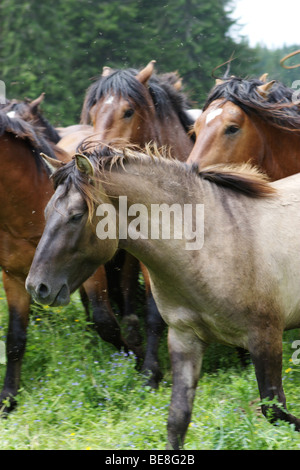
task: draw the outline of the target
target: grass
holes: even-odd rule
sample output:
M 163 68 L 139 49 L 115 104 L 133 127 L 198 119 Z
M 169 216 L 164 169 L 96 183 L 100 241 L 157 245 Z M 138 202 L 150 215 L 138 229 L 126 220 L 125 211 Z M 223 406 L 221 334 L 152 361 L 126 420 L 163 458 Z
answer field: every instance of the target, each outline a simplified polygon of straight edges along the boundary
M 87 328 L 87 323 L 79 297 L 75 293 L 69 306 L 55 309 L 40 309 L 32 314 L 28 331 L 28 342 L 22 370 L 22 381 L 16 410 L 5 419 L 0 420 L 0 450 L 164 450 L 166 441 L 166 425 L 171 392 L 171 379 L 165 340 L 160 348 L 164 371 L 164 378 L 158 390 L 154 391 L 144 386 L 143 379 L 136 371 L 134 358 L 117 352 L 112 346 L 101 341 L 93 330 Z M 300 448 L 300 435 L 289 425 L 281 422 L 272 427 L 260 413 L 257 385 L 252 364 L 242 370 L 234 350 L 216 345 L 209 349 L 204 362 L 203 373 L 198 386 L 191 423 L 187 433 L 185 450 L 216 449 L 229 450 L 291 450 Z M 292 341 L 299 338 L 299 331 L 285 333 L 284 343 L 283 379 L 289 411 L 300 417 L 300 400 L 299 395 L 300 367 L 292 364 L 289 359 L 294 351 L 291 347 Z M 0 291 L 0 340 L 4 342 L 7 329 L 6 296 Z M 2 384 L 6 365 L 0 364 L 0 380 Z

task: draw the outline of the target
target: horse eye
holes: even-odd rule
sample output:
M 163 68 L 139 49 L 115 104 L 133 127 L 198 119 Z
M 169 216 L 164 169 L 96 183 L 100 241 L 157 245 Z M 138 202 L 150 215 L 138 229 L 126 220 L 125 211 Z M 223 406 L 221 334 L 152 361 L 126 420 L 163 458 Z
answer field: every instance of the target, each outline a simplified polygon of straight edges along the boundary
M 225 133 L 227 135 L 232 135 L 238 132 L 241 129 L 237 126 L 235 125 L 231 125 L 226 128 Z
M 124 113 L 123 118 L 130 118 L 134 113 L 134 109 L 131 108 L 127 109 Z
M 83 213 L 79 213 L 77 214 L 73 214 L 75 215 L 71 216 L 69 220 L 72 222 L 76 222 L 80 221 L 83 217 L 84 214 Z

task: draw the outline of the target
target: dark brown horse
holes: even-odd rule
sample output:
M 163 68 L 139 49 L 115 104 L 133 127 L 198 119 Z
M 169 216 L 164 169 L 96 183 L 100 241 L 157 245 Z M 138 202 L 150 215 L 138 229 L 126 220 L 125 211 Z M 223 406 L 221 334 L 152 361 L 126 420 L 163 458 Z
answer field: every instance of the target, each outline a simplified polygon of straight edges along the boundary
M 72 291 L 100 264 L 107 262 L 119 248 L 126 249 L 144 263 L 150 275 L 153 295 L 160 311 L 169 328 L 168 340 L 173 376 L 172 395 L 168 421 L 168 447 L 176 449 L 182 446 L 191 416 L 195 391 L 199 379 L 203 355 L 207 345 L 214 342 L 247 349 L 250 353 L 255 369 L 264 414 L 274 423 L 280 419 L 292 424 L 300 432 L 300 419 L 288 413 L 282 382 L 282 336 L 284 329 L 300 328 L 300 173 L 273 183 L 268 183 L 263 175 L 248 165 L 223 168 L 219 165 L 199 173 L 198 169 L 174 160 L 136 154 L 126 150 L 125 155 L 104 149 L 101 154 L 80 155 L 53 175 L 56 190 L 46 209 L 46 226 L 34 258 L 26 284 L 29 291 L 38 302 L 51 305 L 68 303 Z M 157 215 L 158 209 L 164 213 L 165 219 L 160 225 Z M 102 229 L 108 225 L 109 235 Z M 127 212 L 123 211 L 126 196 Z M 171 208 L 175 217 L 169 216 Z
M 39 153 L 44 152 L 56 159 L 53 145 L 48 142 L 38 128 L 19 118 L 10 118 L 6 113 L 0 112 L 0 158 L 2 171 L 0 177 L 0 198 L 2 202 L 0 212 L 0 264 L 2 268 L 3 282 L 8 304 L 9 316 L 9 324 L 6 347 L 7 357 L 7 367 L 3 390 L 0 395 L 0 410 L 10 411 L 15 405 L 15 398 L 19 386 L 22 360 L 25 348 L 27 327 L 30 308 L 30 298 L 25 289 L 25 280 L 31 264 L 36 246 L 42 233 L 44 225 L 44 209 L 53 191 L 53 186 L 49 178 L 49 173 Z M 94 316 L 95 328 L 103 339 L 112 343 L 119 349 L 122 347 L 127 348 L 121 337 L 119 327 L 109 306 L 105 302 L 105 294 L 89 289 L 89 280 L 87 280 L 86 291 L 92 303 L 96 295 L 103 295 L 102 310 L 94 310 Z M 9 406 L 5 404 L 5 399 L 9 399 Z
M 94 133 L 92 138 L 97 146 L 98 141 L 108 143 L 119 140 L 144 148 L 149 142 L 154 142 L 159 146 L 165 146 L 169 147 L 171 155 L 182 161 L 186 160 L 192 149 L 194 142 L 190 132 L 194 120 L 189 114 L 190 104 L 188 99 L 181 89 L 181 81 L 176 73 L 158 75 L 154 74 L 154 65 L 155 61 L 151 61 L 146 67 L 140 70 L 131 69 L 119 70 L 113 70 L 108 67 L 103 67 L 103 73 L 87 90 L 81 116 L 81 124 L 86 125 L 92 125 Z M 116 278 L 117 283 L 110 289 L 118 295 L 118 302 L 125 324 L 129 322 L 129 328 L 131 332 L 131 341 L 128 336 L 129 345 L 141 358 L 142 354 L 140 346 L 141 336 L 138 332 L 139 328 L 139 321 L 135 313 L 135 293 L 138 281 L 139 263 L 134 257 L 127 253 L 119 256 L 122 260 L 121 266 L 113 261 L 106 267 L 110 279 Z M 146 293 L 146 331 L 147 336 L 145 358 L 142 368 L 143 373 L 150 371 L 149 385 L 156 387 L 162 375 L 159 367 L 158 354 L 158 344 L 164 325 L 158 312 L 152 296 L 146 271 L 142 268 L 145 275 Z M 119 296 L 120 286 L 124 297 Z M 93 142 L 89 144 L 89 151 L 92 147 Z
M 256 165 L 273 180 L 275 180 L 291 175 L 300 171 L 300 117 L 299 106 L 294 99 L 294 90 L 274 81 L 267 82 L 260 79 L 243 79 L 235 77 L 220 79 L 209 95 L 203 108 L 203 112 L 195 124 L 196 142 L 187 162 L 197 164 L 199 168 L 218 163 L 234 163 L 251 162 Z

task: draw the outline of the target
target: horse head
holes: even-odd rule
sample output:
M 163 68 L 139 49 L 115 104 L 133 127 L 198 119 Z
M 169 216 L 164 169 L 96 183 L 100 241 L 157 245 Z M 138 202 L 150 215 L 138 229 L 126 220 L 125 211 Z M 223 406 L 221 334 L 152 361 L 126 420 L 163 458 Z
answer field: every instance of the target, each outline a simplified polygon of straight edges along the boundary
M 292 91 L 275 80 L 267 81 L 267 73 L 259 79 L 246 80 L 235 77 L 219 79 L 209 95 L 203 108 L 203 112 L 195 122 L 194 129 L 196 136 L 196 141 L 187 161 L 188 163 L 198 165 L 199 169 L 215 163 L 241 163 L 250 162 L 265 171 L 269 177 L 275 180 L 300 171 L 299 158 L 294 158 L 299 151 L 300 123 L 299 108 L 293 104 Z
M 45 210 L 46 224 L 44 232 L 39 242 L 26 284 L 26 288 L 38 303 L 52 305 L 64 305 L 69 303 L 71 293 L 75 290 L 95 272 L 99 265 L 104 264 L 113 257 L 117 249 L 118 239 L 99 240 L 95 231 L 95 213 L 94 209 L 95 200 L 93 196 L 93 186 L 90 182 L 94 172 L 92 162 L 83 155 L 77 155 L 70 163 L 64 164 L 48 157 L 46 159 L 46 163 L 53 173 L 53 179 L 56 190 L 47 205 Z M 107 203 L 109 199 L 101 195 L 101 203 Z M 51 255 L 48 248 L 50 240 L 51 240 Z
M 103 142 L 110 142 L 118 139 L 122 139 L 128 142 L 139 145 L 144 142 L 153 138 L 153 124 L 155 113 L 154 105 L 147 87 L 147 83 L 153 73 L 155 61 L 151 61 L 146 67 L 139 71 L 135 71 L 132 69 L 115 71 L 109 67 L 105 66 L 98 81 L 88 89 L 83 109 L 82 122 L 86 123 L 91 122 L 98 139 Z

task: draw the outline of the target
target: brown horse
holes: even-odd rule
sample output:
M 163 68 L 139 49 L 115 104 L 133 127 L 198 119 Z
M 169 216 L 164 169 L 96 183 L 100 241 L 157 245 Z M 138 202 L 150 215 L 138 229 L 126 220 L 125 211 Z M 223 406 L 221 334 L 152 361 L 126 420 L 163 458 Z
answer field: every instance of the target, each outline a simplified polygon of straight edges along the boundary
M 155 61 L 151 61 L 146 67 L 140 70 L 131 69 L 119 70 L 113 70 L 108 67 L 103 67 L 103 74 L 87 89 L 81 116 L 81 124 L 86 125 L 92 125 L 94 133 L 92 138 L 95 143 L 89 143 L 89 151 L 98 141 L 108 143 L 118 140 L 124 141 L 142 148 L 150 142 L 154 142 L 159 146 L 168 146 L 171 154 L 180 160 L 185 161 L 190 153 L 194 143 L 193 137 L 190 132 L 194 119 L 189 115 L 190 103 L 186 96 L 181 89 L 181 81 L 176 73 L 158 75 L 154 74 L 154 65 Z M 125 324 L 129 323 L 129 329 L 131 333 L 131 340 L 128 336 L 128 343 L 140 358 L 143 354 L 140 347 L 141 336 L 138 332 L 139 328 L 139 321 L 135 313 L 135 293 L 138 281 L 139 263 L 134 257 L 126 253 L 121 264 L 121 273 L 119 263 L 115 267 L 115 261 L 111 262 L 106 268 L 111 279 L 115 277 L 117 282 L 111 288 L 111 292 L 117 294 L 119 307 Z M 153 299 L 146 271 L 142 266 L 146 288 L 146 332 L 147 338 L 145 356 L 142 371 L 146 373 L 150 371 L 149 385 L 156 387 L 162 375 L 159 367 L 158 356 L 158 345 L 164 326 Z M 118 292 L 121 286 L 123 297 L 119 297 Z
M 288 412 L 282 382 L 282 336 L 284 329 L 300 328 L 300 175 L 296 175 L 268 184 L 265 177 L 248 165 L 231 168 L 219 166 L 202 171 L 173 160 L 134 154 L 128 150 L 122 155 L 105 148 L 101 154 L 80 155 L 53 175 L 56 190 L 46 209 L 46 226 L 35 255 L 26 283 L 27 289 L 37 301 L 43 304 L 67 304 L 71 293 L 97 266 L 109 260 L 120 247 L 127 250 L 144 263 L 150 275 L 153 295 L 161 313 L 169 328 L 168 338 L 173 377 L 172 395 L 168 421 L 168 447 L 176 449 L 182 446 L 191 416 L 195 390 L 199 379 L 203 354 L 208 344 L 216 342 L 249 350 L 255 369 L 264 413 L 273 423 L 280 419 L 292 424 L 300 432 L 300 420 Z M 165 218 L 159 224 L 158 209 Z M 127 208 L 124 212 L 124 196 Z
M 198 165 L 199 169 L 215 163 L 234 163 L 251 162 L 256 165 L 273 180 L 279 179 L 300 172 L 300 119 L 299 106 L 293 100 L 293 90 L 278 82 L 272 81 L 268 83 L 260 79 L 254 79 L 246 80 L 234 77 L 219 80 L 208 96 L 201 115 L 195 123 L 196 143 L 187 161 Z
M 25 289 L 25 280 L 31 264 L 36 246 L 44 228 L 44 209 L 50 197 L 53 193 L 53 186 L 49 178 L 49 173 L 39 153 L 44 152 L 56 159 L 54 150 L 39 129 L 16 117 L 11 119 L 6 113 L 0 112 L 0 159 L 2 169 L 0 179 L 0 198 L 2 202 L 0 212 L 0 264 L 2 268 L 3 282 L 8 304 L 9 316 L 9 323 L 6 346 L 7 360 L 7 366 L 3 389 L 0 395 L 0 409 L 7 411 L 13 409 L 20 381 L 21 365 L 26 343 L 26 333 L 30 308 L 30 297 Z M 119 349 L 122 347 L 127 348 L 121 337 L 119 327 L 109 306 L 105 302 L 105 293 L 98 293 L 103 296 L 102 310 L 94 309 L 94 317 L 95 327 L 98 333 L 103 339 L 112 343 Z M 97 293 L 94 289 L 90 291 L 88 279 L 85 290 L 90 296 L 92 302 Z M 4 401 L 9 399 L 9 405 Z
M 40 135 L 42 133 L 58 159 L 64 162 L 69 161 L 77 146 L 87 137 L 91 136 L 93 128 L 87 125 L 68 126 L 67 128 L 56 129 L 49 122 L 41 112 L 40 107 L 46 93 L 42 93 L 37 99 L 33 100 L 26 99 L 22 101 L 14 99 L 9 101 L 2 107 L 2 111 L 11 119 L 19 118 L 31 124 Z M 105 269 L 101 265 L 91 279 L 87 280 L 80 290 L 81 298 L 87 314 L 88 319 L 90 319 L 90 304 L 92 308 L 92 317 L 94 326 L 97 332 L 102 339 L 111 343 L 119 349 L 123 348 L 128 351 L 127 345 L 120 335 L 120 331 L 113 314 L 108 295 L 108 286 Z M 134 351 L 137 357 L 138 364 L 142 359 L 142 353 L 139 348 L 135 348 Z M 66 137 L 60 138 L 59 131 Z
M 7 114 L 8 117 L 12 119 L 18 118 L 29 123 L 36 129 L 39 134 L 42 133 L 44 137 L 55 152 L 57 158 L 65 162 L 69 161 L 70 155 L 67 150 L 62 148 L 58 144 L 60 137 L 57 131 L 40 110 L 40 106 L 46 93 L 42 93 L 39 97 L 33 100 L 26 99 L 22 101 L 17 99 L 7 100 L 5 104 L 1 107 L 1 111 Z
M 42 93 L 39 97 L 33 100 L 26 99 L 22 101 L 14 99 L 8 100 L 5 105 L 1 107 L 1 111 L 7 114 L 11 118 L 19 118 L 31 124 L 35 127 L 39 127 L 42 132 L 47 140 L 56 144 L 57 144 L 60 139 L 60 137 L 57 131 L 43 114 L 40 109 L 40 106 L 44 99 L 46 93 Z
M 9 118 L 14 119 L 18 118 L 31 124 L 39 135 L 42 133 L 58 159 L 64 162 L 69 161 L 73 152 L 77 146 L 83 139 L 92 134 L 92 127 L 83 125 L 71 126 L 64 128 L 57 129 L 52 126 L 39 109 L 46 93 L 42 93 L 39 97 L 32 101 L 28 99 L 22 100 L 15 99 L 6 101 L 5 105 L 1 107 L 2 112 L 7 114 Z M 122 347 L 127 350 L 127 346 L 124 341 L 119 339 L 119 330 L 115 335 L 114 330 L 115 321 L 113 319 L 113 314 L 108 295 L 108 288 L 106 274 L 104 267 L 99 267 L 96 274 L 81 287 L 80 292 L 81 298 L 87 314 L 88 319 L 90 319 L 90 304 L 92 307 L 92 314 L 94 326 L 101 338 L 113 344 L 119 349 Z M 139 362 L 140 360 L 140 350 L 135 350 Z M 64 134 L 65 138 L 61 139 L 60 133 Z M 62 141 L 65 145 L 60 145 Z
M 160 146 L 169 146 L 172 154 L 175 149 L 176 158 L 185 161 L 193 146 L 193 142 L 188 134 L 194 121 L 188 113 L 190 107 L 188 99 L 180 90 L 180 80 L 176 73 L 161 75 L 154 75 L 154 67 L 155 61 L 151 61 L 146 67 L 139 71 L 134 69 L 118 70 L 113 70 L 108 67 L 104 67 L 101 77 L 91 85 L 87 91 L 81 115 L 82 124 L 92 124 L 99 141 L 109 143 L 117 139 L 122 139 L 128 143 L 136 145 L 142 148 L 151 141 Z

